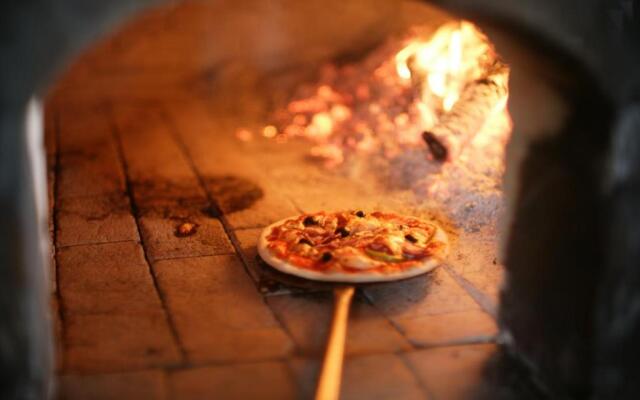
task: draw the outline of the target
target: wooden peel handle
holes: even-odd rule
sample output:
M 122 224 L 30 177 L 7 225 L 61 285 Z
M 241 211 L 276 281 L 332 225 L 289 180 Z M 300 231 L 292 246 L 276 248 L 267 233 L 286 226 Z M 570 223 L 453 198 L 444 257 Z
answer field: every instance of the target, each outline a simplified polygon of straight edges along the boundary
M 315 394 L 315 400 L 337 400 L 339 396 L 345 344 L 349 311 L 355 289 L 353 286 L 334 288 L 334 307 L 332 320 L 322 365 Z

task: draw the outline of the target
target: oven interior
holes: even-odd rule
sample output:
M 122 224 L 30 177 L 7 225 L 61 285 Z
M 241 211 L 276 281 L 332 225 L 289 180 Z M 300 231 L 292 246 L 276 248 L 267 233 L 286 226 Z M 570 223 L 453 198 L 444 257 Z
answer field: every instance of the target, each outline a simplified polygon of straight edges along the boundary
M 101 393 L 120 398 L 311 398 L 330 318 L 332 297 L 327 291 L 286 284 L 257 256 L 256 241 L 264 226 L 298 213 L 340 210 L 389 211 L 437 221 L 448 233 L 453 248 L 444 265 L 429 274 L 405 281 L 370 285 L 357 292 L 349 322 L 341 398 L 548 398 L 591 394 L 596 352 L 596 301 L 606 259 L 602 180 L 606 179 L 614 106 L 587 64 L 549 40 L 530 36 L 499 19 L 469 18 L 417 1 L 172 2 L 147 10 L 86 49 L 58 77 L 45 96 L 44 121 L 51 241 L 51 276 L 58 387 L 61 398 L 89 398 Z

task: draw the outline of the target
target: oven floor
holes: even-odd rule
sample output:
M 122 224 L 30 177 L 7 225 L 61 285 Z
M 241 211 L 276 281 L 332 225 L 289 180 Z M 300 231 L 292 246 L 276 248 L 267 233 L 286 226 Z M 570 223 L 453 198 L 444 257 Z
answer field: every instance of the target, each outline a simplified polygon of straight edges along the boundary
M 261 139 L 242 143 L 233 136 L 238 124 L 259 121 L 260 107 L 244 109 L 217 82 L 217 75 L 224 77 L 225 65 L 175 56 L 178 49 L 202 45 L 203 14 L 214 12 L 203 1 L 156 11 L 84 55 L 63 78 L 48 97 L 45 124 L 51 210 L 53 309 L 57 332 L 59 396 L 65 399 L 95 399 L 310 398 L 331 312 L 331 293 L 298 291 L 272 282 L 256 259 L 255 244 L 261 228 L 278 219 L 304 211 L 327 209 L 388 209 L 420 215 L 433 215 L 435 210 L 423 207 L 407 193 L 382 189 L 364 181 L 323 169 L 307 159 L 305 143 L 278 144 Z M 496 228 L 491 224 L 462 229 L 452 222 L 449 229 L 455 244 L 449 265 L 424 276 L 402 282 L 368 287 L 357 295 L 350 316 L 342 399 L 460 399 L 469 394 L 487 398 L 525 398 L 536 391 L 523 375 L 503 366 L 505 360 L 495 342 L 497 294 L 503 268 L 495 261 Z M 196 226 L 194 234 L 181 238 L 174 233 L 179 225 L 188 222 Z M 170 25 L 177 18 L 194 22 Z M 158 33 L 155 27 L 162 22 L 167 28 Z

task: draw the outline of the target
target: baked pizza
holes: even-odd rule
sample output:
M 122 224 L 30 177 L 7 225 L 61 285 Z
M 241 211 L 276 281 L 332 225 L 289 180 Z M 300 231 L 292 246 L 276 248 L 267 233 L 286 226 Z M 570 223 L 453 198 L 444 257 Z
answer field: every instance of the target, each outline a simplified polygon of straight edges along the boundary
M 288 218 L 266 227 L 259 238 L 258 251 L 263 260 L 273 267 L 282 272 L 313 280 L 345 282 L 370 282 L 394 280 L 412 277 L 432 270 L 442 262 L 448 251 L 448 241 L 445 232 L 435 224 L 421 219 L 384 212 L 346 211 L 342 212 L 320 212 Z

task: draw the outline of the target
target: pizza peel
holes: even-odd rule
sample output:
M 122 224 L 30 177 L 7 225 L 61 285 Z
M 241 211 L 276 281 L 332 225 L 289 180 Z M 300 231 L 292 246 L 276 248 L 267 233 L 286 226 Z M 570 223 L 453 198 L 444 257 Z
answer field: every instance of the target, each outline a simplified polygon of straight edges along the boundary
M 335 400 L 339 398 L 349 313 L 353 297 L 357 288 L 411 279 L 417 276 L 421 276 L 431 271 L 443 263 L 439 260 L 429 268 L 421 271 L 417 274 L 410 276 L 402 276 L 395 279 L 373 280 L 366 282 L 349 282 L 326 280 L 327 279 L 317 280 L 306 277 L 302 277 L 280 271 L 270 264 L 266 255 L 263 251 L 259 251 L 258 260 L 263 266 L 263 272 L 266 277 L 285 286 L 303 291 L 333 291 L 333 309 L 329 332 L 326 341 L 325 350 L 314 397 L 317 400 Z M 264 229 L 262 237 L 274 226 L 285 220 L 281 220 Z
M 321 369 L 318 379 L 314 399 L 319 400 L 337 400 L 339 397 L 349 312 L 353 297 L 357 288 L 369 286 L 375 283 L 352 283 L 321 281 L 317 281 L 286 274 L 274 269 L 259 256 L 257 256 L 264 272 L 264 278 L 301 292 L 333 292 L 333 309 L 329 332 L 327 337 Z

